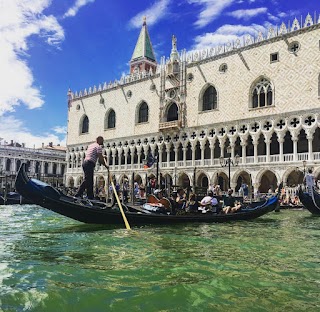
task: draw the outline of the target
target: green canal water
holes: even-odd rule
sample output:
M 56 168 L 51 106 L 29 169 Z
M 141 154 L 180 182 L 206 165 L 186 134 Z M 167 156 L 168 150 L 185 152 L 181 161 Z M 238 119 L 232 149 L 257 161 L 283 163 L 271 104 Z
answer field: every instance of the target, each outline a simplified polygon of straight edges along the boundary
M 307 211 L 284 211 L 270 214 L 256 220 L 221 224 L 190 224 L 175 226 L 144 226 L 128 231 L 123 228 L 108 226 L 86 225 L 60 216 L 37 206 L 26 205 L 22 206 L 0 206 L 0 311 L 190 311 L 320 311 L 320 218 L 314 217 Z

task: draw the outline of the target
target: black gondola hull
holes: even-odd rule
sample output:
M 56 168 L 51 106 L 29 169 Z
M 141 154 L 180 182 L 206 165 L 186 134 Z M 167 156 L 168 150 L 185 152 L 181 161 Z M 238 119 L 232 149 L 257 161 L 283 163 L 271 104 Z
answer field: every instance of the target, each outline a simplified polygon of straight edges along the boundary
M 40 181 L 33 179 L 29 179 L 26 174 L 24 164 L 22 164 L 17 176 L 16 183 L 16 188 L 19 193 L 26 198 L 43 207 L 67 217 L 81 222 L 93 224 L 123 224 L 123 219 L 117 206 L 109 207 L 106 204 L 93 201 L 91 202 L 64 195 L 52 187 Z M 208 223 L 217 222 L 226 222 L 240 220 L 249 220 L 254 219 L 274 210 L 279 199 L 275 196 L 266 201 L 260 206 L 252 208 L 243 208 L 241 212 L 226 214 L 214 214 L 212 213 L 200 214 L 171 215 L 155 213 L 145 213 L 138 211 L 133 207 L 126 208 L 125 214 L 130 225 L 163 224 L 174 224 L 196 222 Z
M 302 191 L 301 186 L 298 191 L 298 195 L 299 199 L 305 208 L 309 210 L 313 215 L 320 215 L 320 195 L 314 190 L 313 189 L 313 194 L 314 200 L 310 194 Z

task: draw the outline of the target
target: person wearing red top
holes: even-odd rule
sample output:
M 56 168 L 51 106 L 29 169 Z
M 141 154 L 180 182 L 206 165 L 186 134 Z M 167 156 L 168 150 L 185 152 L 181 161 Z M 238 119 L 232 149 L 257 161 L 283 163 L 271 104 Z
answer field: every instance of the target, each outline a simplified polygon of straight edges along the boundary
M 87 196 L 89 200 L 94 198 L 93 192 L 94 174 L 94 169 L 97 161 L 99 158 L 99 163 L 103 165 L 108 169 L 108 167 L 105 162 L 106 156 L 102 156 L 102 146 L 104 140 L 102 136 L 98 136 L 95 143 L 90 144 L 86 152 L 86 156 L 82 165 L 84 173 L 84 179 L 74 197 L 81 197 L 86 189 L 87 191 Z

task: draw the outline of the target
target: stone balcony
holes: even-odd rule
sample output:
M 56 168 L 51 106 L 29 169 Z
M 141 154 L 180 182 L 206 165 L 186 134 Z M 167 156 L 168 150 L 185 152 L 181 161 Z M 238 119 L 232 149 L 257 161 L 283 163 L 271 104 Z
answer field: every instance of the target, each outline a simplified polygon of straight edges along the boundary
M 177 129 L 181 127 L 181 121 L 179 120 L 174 120 L 176 121 L 164 122 L 159 123 L 159 130 L 161 131 L 166 130 Z

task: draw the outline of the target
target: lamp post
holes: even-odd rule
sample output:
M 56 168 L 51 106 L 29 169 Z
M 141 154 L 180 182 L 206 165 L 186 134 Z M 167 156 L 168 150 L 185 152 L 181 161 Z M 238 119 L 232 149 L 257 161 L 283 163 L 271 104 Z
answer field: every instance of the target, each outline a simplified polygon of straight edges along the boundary
M 307 161 L 305 160 L 302 161 L 303 167 L 303 175 L 305 178 L 306 170 L 306 165 Z
M 2 188 L 2 178 L 3 170 L 2 172 L 3 168 L 3 166 L 4 165 L 0 164 L 0 176 L 1 180 L 0 181 L 0 191 Z M 0 144 L 1 142 L 1 137 L 0 139 Z
M 227 159 L 223 159 L 225 158 L 221 156 L 220 159 L 220 165 L 223 167 L 227 167 L 228 165 L 228 188 L 230 188 L 230 184 L 231 170 L 231 165 L 234 166 L 238 166 L 239 162 L 239 157 L 238 153 L 234 158 L 235 159 L 231 159 L 231 146 L 228 146 L 227 149 L 227 154 L 229 155 Z

